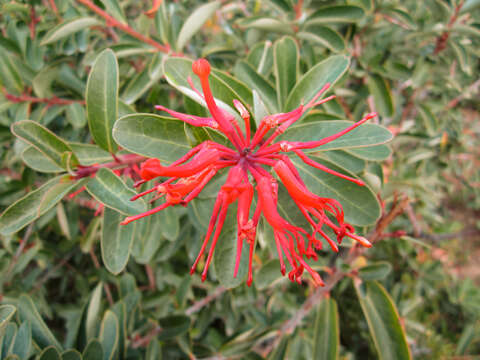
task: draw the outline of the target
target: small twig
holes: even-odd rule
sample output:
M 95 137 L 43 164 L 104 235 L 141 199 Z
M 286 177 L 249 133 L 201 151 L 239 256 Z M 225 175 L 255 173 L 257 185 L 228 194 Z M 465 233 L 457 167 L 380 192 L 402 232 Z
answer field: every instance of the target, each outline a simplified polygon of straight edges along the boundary
M 106 20 L 107 26 L 115 27 L 137 39 L 156 48 L 159 52 L 168 53 L 172 50 L 169 45 L 163 45 L 148 37 L 147 37 L 131 28 L 130 26 L 119 21 L 97 6 L 90 0 L 76 0 L 80 3 L 87 7 Z M 179 53 L 174 55 L 180 55 Z
M 186 315 L 190 315 L 200 310 L 214 300 L 223 294 L 227 289 L 222 286 L 218 286 L 215 291 L 201 300 L 195 302 L 192 306 L 188 308 L 185 312 Z
M 156 288 L 156 284 L 155 275 L 152 268 L 148 263 L 145 267 L 147 275 L 149 282 L 149 289 L 151 290 L 155 290 Z
M 144 156 L 133 154 L 127 154 L 123 155 L 115 156 L 115 161 L 103 164 L 87 166 L 79 166 L 75 173 L 74 178 L 79 179 L 87 177 L 92 175 L 96 173 L 99 169 L 103 168 L 116 169 L 121 168 L 147 160 Z
M 454 24 L 458 17 L 460 11 L 464 3 L 464 1 L 462 0 L 455 8 L 454 12 L 451 17 L 448 24 L 447 25 L 447 29 L 437 38 L 436 42 L 436 46 L 434 50 L 434 54 L 436 55 L 445 49 L 450 35 L 450 32 Z
M 49 0 L 49 3 L 52 9 L 55 14 L 56 15 L 58 16 L 59 15 L 57 6 L 56 5 L 55 0 Z
M 141 337 L 137 339 L 131 343 L 131 348 L 135 349 L 141 347 L 146 347 L 154 337 L 158 334 L 163 330 L 160 326 L 157 326 L 151 330 L 145 337 Z
M 75 103 L 85 104 L 85 101 L 83 100 L 67 99 L 59 98 L 55 96 L 51 98 L 42 98 L 34 97 L 27 95 L 22 95 L 18 96 L 10 94 L 5 92 L 5 89 L 3 89 L 4 95 L 10 102 L 17 103 L 27 102 L 34 103 L 44 103 L 49 106 L 56 105 L 69 105 Z

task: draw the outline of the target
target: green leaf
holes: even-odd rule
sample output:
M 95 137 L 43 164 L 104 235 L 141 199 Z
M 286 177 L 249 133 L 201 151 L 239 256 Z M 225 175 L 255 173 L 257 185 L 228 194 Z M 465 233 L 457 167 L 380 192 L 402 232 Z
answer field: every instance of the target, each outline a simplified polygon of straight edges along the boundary
M 21 295 L 18 301 L 18 316 L 20 321 L 23 322 L 25 321 L 30 323 L 32 333 L 32 337 L 35 342 L 40 348 L 44 348 L 51 345 L 60 350 L 63 348 L 58 341 L 51 332 L 41 317 L 31 298 L 27 295 Z
M 333 6 L 323 7 L 319 9 L 312 14 L 307 18 L 307 24 L 313 24 L 336 23 L 351 23 L 358 22 L 364 15 L 364 10 L 360 7 L 348 5 L 340 5 L 338 6 Z
M 161 224 L 156 217 L 151 216 L 137 221 L 136 222 L 137 224 L 135 230 L 135 240 L 132 245 L 132 255 L 134 256 L 136 263 L 145 264 L 149 263 L 162 243 L 162 239 L 159 239 L 158 235 L 161 231 Z M 163 214 L 159 214 L 161 219 Z
M 67 106 L 66 111 L 66 117 L 69 122 L 74 128 L 79 129 L 77 128 L 82 128 L 86 125 L 87 121 L 85 112 L 84 108 L 81 104 L 77 103 L 74 103 Z
M 0 305 L 0 341 L 1 343 L 1 338 L 3 335 L 6 327 L 8 323 L 14 314 L 16 310 L 15 306 L 11 305 Z
M 191 148 L 190 144 L 184 130 L 184 123 L 178 120 L 151 114 L 134 114 L 124 116 L 117 121 L 113 130 L 113 135 L 116 141 L 124 148 L 135 153 L 150 157 L 158 158 L 161 162 L 171 163 L 188 152 Z
M 102 321 L 100 331 L 99 339 L 103 349 L 103 360 L 109 360 L 113 359 L 118 346 L 119 338 L 119 325 L 117 317 L 111 310 L 107 310 Z
M 153 57 L 148 67 L 147 66 L 130 80 L 122 92 L 121 98 L 125 103 L 129 105 L 134 103 L 154 85 L 158 83 L 163 74 L 163 67 L 161 61 L 156 61 L 160 58 Z
M 2 50 L 0 53 L 0 85 L 5 87 L 10 93 L 15 94 L 20 94 L 23 90 L 23 82 L 18 68 L 16 64 L 12 59 L 7 52 Z
M 30 144 L 60 167 L 66 169 L 63 158 L 68 153 L 73 153 L 72 148 L 65 141 L 43 126 L 31 120 L 22 120 L 12 124 L 11 129 L 12 133 L 21 139 Z M 72 154 L 72 165 L 78 164 L 78 160 L 74 154 Z
M 101 304 L 102 292 L 103 287 L 103 283 L 99 282 L 93 291 L 86 311 L 85 328 L 85 335 L 87 340 L 89 340 L 96 336 L 98 325 L 99 316 Z
M 32 345 L 32 335 L 31 326 L 28 321 L 24 321 L 20 326 L 17 332 L 12 350 L 12 353 L 16 355 L 21 359 L 27 359 L 31 349 Z
M 301 31 L 297 34 L 298 38 L 311 42 L 311 43 L 323 46 L 334 52 L 342 52 L 345 48 L 345 41 L 340 34 L 336 31 L 330 28 L 325 26 L 315 25 L 309 25 L 305 30 Z
M 389 275 L 392 269 L 392 265 L 387 262 L 380 261 L 363 267 L 358 270 L 358 274 L 360 278 L 365 281 L 378 280 L 382 280 Z
M 119 83 L 118 64 L 115 56 L 112 50 L 106 48 L 97 58 L 93 65 L 87 81 L 86 96 L 87 115 L 90 132 L 95 142 L 102 148 L 110 152 L 116 152 L 117 146 L 112 137 L 112 129 L 118 116 L 118 91 Z
M 379 75 L 375 74 L 371 74 L 367 79 L 367 84 L 369 91 L 373 96 L 375 107 L 379 114 L 386 117 L 392 117 L 394 113 L 394 106 L 393 99 L 390 88 L 386 80 Z
M 55 205 L 70 191 L 80 182 L 75 181 L 71 181 L 68 177 L 60 176 L 50 180 L 37 189 L 29 193 L 11 205 L 4 211 L 0 217 L 0 234 L 7 235 L 17 232 L 30 223 L 48 211 Z
M 356 290 L 362 309 L 367 321 L 369 329 L 374 341 L 380 359 L 386 359 L 390 360 L 399 359 L 411 359 L 410 349 L 407 344 L 405 333 L 401 325 L 398 312 L 391 298 L 384 288 L 377 282 L 374 281 L 361 284 L 356 284 Z
M 318 306 L 316 313 L 316 318 L 313 342 L 314 346 L 313 353 L 313 359 L 320 360 L 336 360 L 339 356 L 340 339 L 339 324 L 339 318 L 337 306 L 335 300 L 329 297 L 325 297 Z
M 249 245 L 243 243 L 241 258 L 238 273 L 236 277 L 233 276 L 234 272 L 237 250 L 237 233 L 235 229 L 225 227 L 222 232 L 215 248 L 215 252 L 213 260 L 213 264 L 215 271 L 215 273 L 220 283 L 225 287 L 230 289 L 240 285 L 244 282 L 248 272 L 248 256 L 249 258 L 248 249 Z
M 178 51 L 181 51 L 185 45 L 201 28 L 206 21 L 215 14 L 216 10 L 220 7 L 221 3 L 220 1 L 213 1 L 202 5 L 193 11 L 185 21 L 181 29 L 177 39 L 177 45 L 176 47 Z
M 264 76 L 268 76 L 272 70 L 274 61 L 273 58 L 273 50 L 270 41 L 266 41 L 255 44 L 250 50 L 247 56 L 247 60 L 249 64 L 253 66 L 260 75 Z
M 273 47 L 274 57 L 274 72 L 276 80 L 276 90 L 278 103 L 281 109 L 282 108 L 290 92 L 295 85 L 296 84 L 299 72 L 300 56 L 297 44 L 293 38 L 289 37 L 283 37 L 275 42 Z
M 236 76 L 250 86 L 251 89 L 257 92 L 260 96 L 262 100 L 267 107 L 270 113 L 274 113 L 278 112 L 279 106 L 278 108 L 277 96 L 276 92 L 274 88 L 268 80 L 267 80 L 254 69 L 250 64 L 245 61 L 241 60 L 235 65 L 234 72 Z
M 366 163 L 364 160 L 350 154 L 346 151 L 342 150 L 333 150 L 331 151 L 320 151 L 315 153 L 315 156 L 326 159 L 331 162 L 353 173 L 357 174 L 361 172 L 365 169 Z
M 174 207 L 169 207 L 161 212 L 161 215 L 158 220 L 160 224 L 161 229 L 161 233 L 167 240 L 171 241 L 175 241 L 178 236 L 180 231 L 180 227 L 179 218 Z
M 57 349 L 53 346 L 49 346 L 42 351 L 39 357 L 39 360 L 61 360 L 61 356 Z
M 266 116 L 270 114 L 270 113 L 257 91 L 253 90 L 253 111 L 255 123 L 257 127 L 261 122 L 262 119 Z
M 108 152 L 100 148 L 99 146 L 91 144 L 75 143 L 69 143 L 69 144 L 78 159 L 80 164 L 84 166 L 88 166 L 93 165 L 99 163 L 103 163 L 112 161 L 113 159 L 112 155 Z
M 128 261 L 130 255 L 131 247 L 135 231 L 136 224 L 120 225 L 120 222 L 124 219 L 123 215 L 112 209 L 106 208 L 104 213 L 101 246 L 102 258 L 105 266 L 110 272 L 116 275 L 120 273 L 125 267 Z
M 266 17 L 259 17 L 253 16 L 248 18 L 244 19 L 238 22 L 239 27 L 247 29 L 256 29 L 261 30 L 267 32 L 273 32 L 285 34 L 289 34 L 293 35 L 294 31 L 290 24 L 274 18 Z
M 82 355 L 76 350 L 72 349 L 66 351 L 61 354 L 61 359 L 64 360 L 82 360 Z
M 294 158 L 293 161 L 298 169 L 300 175 L 310 191 L 323 197 L 333 198 L 339 201 L 343 208 L 345 213 L 345 220 L 354 225 L 364 226 L 372 224 L 377 220 L 380 215 L 380 206 L 376 196 L 368 186 L 359 186 L 349 181 L 327 173 L 309 166 L 302 162 L 300 159 Z M 343 173 L 351 177 L 355 177 L 355 175 L 344 170 L 325 160 L 312 156 L 312 159 L 328 167 L 333 170 Z
M 147 208 L 143 198 L 135 201 L 129 201 L 137 193 L 131 189 L 122 181 L 120 177 L 114 174 L 112 170 L 105 168 L 100 168 L 97 172 L 94 178 L 89 181 L 86 186 L 87 191 L 97 200 L 104 204 L 104 205 L 120 212 L 125 215 L 134 215 L 146 211 Z
M 326 83 L 330 83 L 331 87 L 345 73 L 348 68 L 350 61 L 347 57 L 340 55 L 332 56 L 312 67 L 298 82 L 291 92 L 287 100 L 284 110 L 289 111 L 294 109 L 302 103 L 308 103 Z
M 382 144 L 391 140 L 393 136 L 389 130 L 379 125 L 373 124 L 363 124 L 346 134 L 328 143 L 313 149 L 306 149 L 305 152 L 310 152 L 341 149 L 363 147 L 370 147 L 373 145 Z M 302 142 L 317 141 L 337 133 L 351 125 L 351 122 L 341 120 L 323 121 L 315 121 L 315 117 L 308 117 L 303 120 L 291 126 L 285 133 L 278 137 L 278 141 L 298 141 Z
M 83 360 L 103 360 L 103 356 L 104 350 L 103 352 L 102 344 L 96 339 L 92 339 L 87 345 L 83 353 Z
M 209 79 L 210 86 L 213 95 L 217 101 L 217 105 L 232 114 L 238 116 L 237 112 L 232 107 L 232 103 L 235 98 L 246 104 L 252 105 L 252 97 L 250 89 L 243 83 L 229 75 L 213 68 L 212 69 Z M 199 97 L 190 87 L 187 80 L 189 76 L 197 89 L 201 89 L 201 85 L 199 80 L 192 70 L 192 60 L 184 58 L 172 57 L 166 60 L 164 64 L 164 72 L 166 80 L 174 87 L 185 95 L 206 107 L 204 100 Z
M 158 321 L 162 329 L 158 336 L 158 340 L 164 340 L 173 338 L 185 333 L 189 330 L 190 326 L 190 318 L 186 316 L 180 315 L 173 315 L 161 318 Z
M 471 324 L 466 326 L 465 326 L 459 339 L 455 350 L 455 355 L 466 355 L 468 347 L 469 347 L 471 343 L 475 341 L 476 335 L 476 328 L 475 324 Z
M 102 2 L 106 9 L 107 13 L 111 15 L 118 20 L 124 23 L 125 24 L 127 24 L 127 20 L 124 13 L 118 0 L 99 0 Z
M 363 147 L 359 147 L 346 149 L 344 151 L 358 158 L 373 161 L 381 161 L 387 159 L 392 153 L 392 151 L 388 145 L 380 145 Z
M 103 25 L 101 21 L 95 18 L 91 17 L 82 17 L 78 18 L 70 19 L 58 25 L 49 31 L 43 38 L 40 45 L 46 45 L 57 41 L 75 33 L 81 30 L 94 26 L 98 26 Z
M 256 288 L 260 290 L 263 290 L 273 285 L 274 283 L 283 278 L 280 269 L 280 261 L 277 259 L 273 259 L 264 264 L 258 271 L 255 275 L 254 283 Z

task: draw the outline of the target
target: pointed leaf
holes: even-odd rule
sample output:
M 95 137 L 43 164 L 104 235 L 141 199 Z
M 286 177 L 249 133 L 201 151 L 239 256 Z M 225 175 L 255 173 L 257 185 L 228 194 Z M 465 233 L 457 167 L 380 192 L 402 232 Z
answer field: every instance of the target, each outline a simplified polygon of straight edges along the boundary
M 202 5 L 193 11 L 190 15 L 185 21 L 181 29 L 177 39 L 177 45 L 176 47 L 178 51 L 181 51 L 185 45 L 200 29 L 203 25 L 216 11 L 221 5 L 220 1 L 213 1 Z
M 325 26 L 315 25 L 310 25 L 304 30 L 298 33 L 297 35 L 300 39 L 308 41 L 314 44 L 317 44 L 325 47 L 334 52 L 342 52 L 345 48 L 345 41 L 340 34 L 336 31 L 330 28 Z
M 313 24 L 336 23 L 353 23 L 359 21 L 364 15 L 364 10 L 360 7 L 348 5 L 339 5 L 337 6 L 331 6 L 323 7 L 319 9 L 309 16 L 307 20 L 307 24 Z
M 360 278 L 365 281 L 377 280 L 381 280 L 385 278 L 390 273 L 392 269 L 392 265 L 390 263 L 383 261 L 373 263 L 362 267 L 358 270 L 358 274 Z
M 112 209 L 106 208 L 104 212 L 101 245 L 102 258 L 105 266 L 110 272 L 116 275 L 120 273 L 125 267 L 129 259 L 133 238 L 135 231 L 136 223 L 125 225 L 120 225 L 120 222 L 124 219 L 123 215 Z
M 58 25 L 49 31 L 43 38 L 40 45 L 46 45 L 57 41 L 63 38 L 73 34 L 81 30 L 88 28 L 92 26 L 98 26 L 103 25 L 101 21 L 95 18 L 91 17 L 81 17 L 79 18 L 69 19 Z
M 158 336 L 158 340 L 164 340 L 173 338 L 178 336 L 187 332 L 190 327 L 190 318 L 186 316 L 180 315 L 173 315 L 165 317 L 158 319 L 160 327 L 161 325 L 162 330 Z
M 363 312 L 365 316 L 378 353 L 379 359 L 387 359 L 391 360 L 400 359 L 411 359 L 411 353 L 406 341 L 406 335 L 401 325 L 398 312 L 391 298 L 384 288 L 377 282 L 373 281 L 360 284 L 356 284 L 356 290 Z
M 8 323 L 14 314 L 16 310 L 15 306 L 11 305 L 0 305 L 0 339 L 3 334 L 6 327 Z M 1 338 L 0 340 L 1 343 Z
M 62 158 L 64 154 L 73 152 L 72 148 L 65 141 L 43 126 L 31 120 L 24 120 L 13 123 L 11 127 L 12 133 L 21 139 L 30 144 L 47 157 L 60 168 L 67 169 Z M 78 164 L 78 160 L 74 154 L 71 160 L 73 165 Z
M 313 359 L 320 360 L 336 360 L 339 356 L 340 339 L 339 324 L 339 318 L 337 306 L 335 300 L 329 297 L 325 297 L 320 303 L 317 308 L 316 315 L 315 329 L 313 341 L 314 346 L 313 353 Z
M 86 186 L 87 191 L 97 200 L 104 204 L 106 206 L 116 210 L 125 215 L 134 215 L 146 211 L 147 207 L 145 202 L 142 198 L 136 201 L 130 201 L 132 196 L 136 195 L 136 192 L 134 191 L 125 184 L 120 177 L 115 174 L 112 170 L 105 168 L 101 168 L 96 174 L 94 178 L 90 180 Z
M 0 216 L 0 233 L 4 235 L 15 233 L 45 213 L 55 205 L 70 191 L 80 182 L 72 181 L 63 176 L 59 176 L 50 180 L 37 189 L 29 193 L 8 207 Z
M 93 65 L 87 81 L 86 96 L 87 115 L 90 132 L 95 142 L 102 148 L 110 152 L 116 152 L 117 146 L 112 137 L 112 128 L 118 116 L 118 92 L 119 82 L 118 65 L 116 57 L 112 50 L 106 48 L 97 58 Z
M 115 139 L 122 147 L 135 153 L 150 157 L 158 158 L 162 162 L 170 163 L 176 160 L 181 156 L 187 153 L 191 148 L 190 144 L 184 130 L 184 123 L 181 121 L 152 114 L 134 114 L 124 116 L 117 121 L 114 128 L 113 133 Z
M 338 79 L 345 73 L 348 68 L 350 62 L 349 58 L 339 55 L 330 57 L 314 66 L 305 74 L 303 76 L 292 90 L 287 100 L 284 110 L 289 111 L 294 109 L 302 103 L 306 103 L 311 100 L 326 83 L 330 83 L 332 87 Z
M 18 315 L 21 322 L 25 321 L 30 323 L 32 333 L 32 337 L 35 342 L 40 348 L 44 348 L 51 345 L 57 349 L 62 349 L 62 347 L 58 341 L 51 332 L 41 317 L 31 298 L 26 295 L 21 295 L 18 301 Z
M 298 46 L 294 39 L 290 37 L 284 37 L 274 42 L 274 72 L 276 80 L 276 88 L 278 103 L 281 109 L 282 108 L 290 92 L 296 83 L 299 72 L 299 68 L 300 58 Z
M 391 93 L 390 88 L 386 80 L 379 75 L 375 74 L 371 74 L 367 79 L 367 84 L 369 91 L 373 96 L 375 107 L 379 114 L 386 117 L 392 117 L 394 113 L 394 107 L 393 98 Z
M 24 321 L 20 326 L 18 330 L 15 338 L 15 342 L 13 346 L 12 353 L 16 355 L 21 359 L 26 359 L 30 353 L 31 348 L 32 344 L 32 334 L 30 322 Z
M 102 294 L 103 283 L 99 282 L 93 291 L 89 301 L 86 313 L 85 325 L 85 334 L 87 341 L 95 337 L 98 329 L 98 325 Z

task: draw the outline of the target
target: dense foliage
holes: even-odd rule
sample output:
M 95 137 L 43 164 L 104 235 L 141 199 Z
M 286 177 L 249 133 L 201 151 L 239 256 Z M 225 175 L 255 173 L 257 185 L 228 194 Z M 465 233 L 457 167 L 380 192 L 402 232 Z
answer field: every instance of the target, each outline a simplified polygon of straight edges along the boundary
M 480 220 L 479 113 L 480 0 L 346 0 L 304 1 L 282 0 L 234 2 L 101 0 L 0 0 L 0 207 L 0 295 L 0 358 L 18 359 L 164 359 L 203 358 L 228 359 L 428 359 L 480 353 L 480 296 L 478 265 Z M 143 184 L 141 164 L 150 158 L 169 165 L 206 140 L 232 147 L 215 127 L 193 126 L 211 115 L 200 91 L 204 85 L 192 70 L 193 62 L 206 57 L 213 68 L 208 79 L 216 104 L 245 131 L 262 129 L 262 120 L 312 104 L 312 99 L 328 82 L 331 100 L 299 114 L 299 120 L 277 138 L 283 142 L 312 142 L 329 137 L 374 112 L 379 115 L 337 139 L 307 151 L 318 166 L 309 168 L 296 156 L 282 159 L 294 163 L 310 192 L 338 201 L 354 231 L 374 244 L 367 250 L 346 237 L 335 252 L 327 249 L 328 243 L 305 263 L 326 282 L 314 281 L 296 268 L 291 283 L 281 272 L 275 241 L 277 236 L 266 216 L 261 217 L 250 247 L 244 245 L 237 265 L 237 220 L 234 205 L 226 217 L 205 282 L 200 269 L 188 274 L 202 245 L 215 202 L 228 174 L 221 170 L 187 206 L 173 206 L 124 226 L 125 220 L 164 202 L 150 195 L 131 202 L 133 196 L 154 186 L 154 181 Z M 278 213 L 291 223 L 308 229 L 308 223 L 284 187 L 278 186 Z M 342 240 L 334 224 L 327 235 Z M 253 269 L 253 283 L 247 280 L 250 257 Z M 327 166 L 343 177 L 320 170 Z M 258 178 L 250 179 L 258 191 Z

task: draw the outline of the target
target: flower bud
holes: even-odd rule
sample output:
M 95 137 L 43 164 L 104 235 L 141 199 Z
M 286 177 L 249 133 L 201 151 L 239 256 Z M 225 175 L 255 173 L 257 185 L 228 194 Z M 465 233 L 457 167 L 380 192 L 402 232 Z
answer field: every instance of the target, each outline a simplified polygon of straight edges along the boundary
M 205 59 L 202 58 L 195 61 L 192 65 L 192 69 L 195 74 L 200 78 L 209 76 L 210 70 L 211 70 L 209 62 Z

